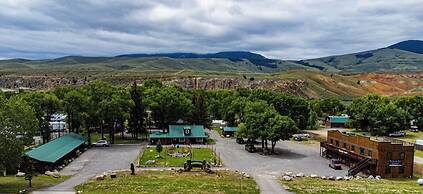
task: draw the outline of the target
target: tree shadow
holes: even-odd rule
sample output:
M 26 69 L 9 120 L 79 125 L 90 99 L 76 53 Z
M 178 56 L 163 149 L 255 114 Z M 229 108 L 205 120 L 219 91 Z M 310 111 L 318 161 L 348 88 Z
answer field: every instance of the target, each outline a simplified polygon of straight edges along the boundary
M 300 159 L 305 158 L 308 156 L 303 154 L 302 154 L 294 152 L 288 149 L 286 149 L 275 147 L 274 151 L 275 151 L 274 153 L 270 154 L 262 154 L 262 150 L 261 147 L 259 148 L 257 148 L 257 150 L 256 154 L 259 154 L 267 157 L 283 159 Z

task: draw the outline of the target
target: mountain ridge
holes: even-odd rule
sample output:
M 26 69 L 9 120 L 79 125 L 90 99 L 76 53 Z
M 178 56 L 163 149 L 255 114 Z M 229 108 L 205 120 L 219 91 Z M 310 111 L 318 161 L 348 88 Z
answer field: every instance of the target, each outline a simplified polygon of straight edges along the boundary
M 295 60 L 270 59 L 260 54 L 248 51 L 229 51 L 213 53 L 203 53 L 205 54 L 187 52 L 165 53 L 148 54 L 144 53 L 119 55 L 112 57 L 67 56 L 51 59 L 36 60 L 18 59 L 0 60 L 0 67 L 1 71 L 43 70 L 55 70 L 59 71 L 64 70 L 89 71 L 175 71 L 186 70 L 212 72 L 258 73 L 271 73 L 282 71 L 297 69 L 310 69 L 325 72 L 337 73 L 384 72 L 409 71 L 423 71 L 423 41 L 417 40 L 406 40 L 384 48 L 377 49 L 348 54 L 322 57 L 313 59 Z

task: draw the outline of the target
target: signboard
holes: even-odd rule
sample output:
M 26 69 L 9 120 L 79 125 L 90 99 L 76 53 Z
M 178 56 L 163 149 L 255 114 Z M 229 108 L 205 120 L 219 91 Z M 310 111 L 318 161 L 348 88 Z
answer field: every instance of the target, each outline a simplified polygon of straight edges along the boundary
M 389 160 L 389 166 L 393 167 L 398 166 L 402 166 L 402 160 Z
M 185 128 L 184 131 L 185 136 L 186 135 L 190 135 L 191 133 L 191 129 L 189 128 Z

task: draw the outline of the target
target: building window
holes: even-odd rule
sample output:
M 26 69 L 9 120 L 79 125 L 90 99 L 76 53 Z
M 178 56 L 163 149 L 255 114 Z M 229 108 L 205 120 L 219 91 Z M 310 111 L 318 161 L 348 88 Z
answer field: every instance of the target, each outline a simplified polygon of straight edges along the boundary
M 337 147 L 339 147 L 339 141 L 337 139 L 335 142 Z
M 399 173 L 402 174 L 404 173 L 404 166 L 400 166 L 399 169 Z
M 368 150 L 368 156 L 371 157 L 372 157 L 372 151 L 370 150 Z
M 405 154 L 406 153 L 402 152 L 400 154 L 400 159 L 403 160 L 404 160 L 405 156 Z
M 347 148 L 347 147 L 346 143 L 343 143 L 343 148 Z
M 361 147 L 360 148 L 360 155 L 365 155 L 365 149 Z
M 330 139 L 330 143 L 333 144 L 333 139 Z
M 351 151 L 355 152 L 353 151 L 355 151 L 355 146 L 353 145 L 351 145 Z
M 387 152 L 387 157 L 386 155 L 387 160 L 391 160 L 391 152 Z
M 387 174 L 391 173 L 391 168 L 388 164 L 385 168 L 385 174 Z

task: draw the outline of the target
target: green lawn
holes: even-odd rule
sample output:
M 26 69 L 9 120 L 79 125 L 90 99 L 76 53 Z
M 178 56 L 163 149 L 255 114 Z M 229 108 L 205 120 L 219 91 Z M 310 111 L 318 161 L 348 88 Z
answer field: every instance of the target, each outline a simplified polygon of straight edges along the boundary
M 346 193 L 351 194 L 372 193 L 376 194 L 387 193 L 405 193 L 409 194 L 416 193 L 423 193 L 423 188 L 416 183 L 416 179 L 383 179 L 378 181 L 374 180 L 361 179 L 361 180 L 342 181 L 324 180 L 317 178 L 310 178 L 306 177 L 304 178 L 295 178 L 291 181 L 281 181 L 284 186 L 288 187 L 288 190 L 295 193 L 311 193 L 346 194 Z
M 234 172 L 224 171 L 219 171 L 212 174 L 208 174 L 204 172 L 184 172 L 180 173 L 173 171 L 142 171 L 133 176 L 126 172 L 124 173 L 119 173 L 117 179 L 112 179 L 109 177 L 102 181 L 92 180 L 84 184 L 77 186 L 75 189 L 84 193 L 98 194 L 109 193 L 125 193 L 123 194 L 132 193 L 188 193 L 195 194 L 200 193 L 204 194 L 209 193 L 245 193 L 258 194 L 259 191 L 254 180 L 250 178 L 243 177 L 241 181 L 241 175 Z
M 423 139 L 423 132 L 416 132 L 406 131 L 406 136 L 404 137 L 400 137 L 396 139 L 399 139 L 413 143 L 415 143 L 417 139 Z
M 423 158 L 423 151 L 417 150 L 415 148 L 415 156 L 422 158 Z
M 144 140 L 138 139 L 132 139 L 128 137 L 125 137 L 125 139 L 122 139 L 120 133 L 116 133 L 115 136 L 115 144 L 135 144 L 140 143 Z M 96 142 L 101 139 L 101 133 L 92 133 L 91 136 L 91 141 L 92 143 Z M 109 139 L 109 135 L 108 133 L 104 133 L 104 139 L 105 137 L 108 141 Z
M 32 188 L 29 188 L 28 181 L 26 181 L 24 177 L 6 176 L 7 177 L 0 176 L 0 193 L 16 193 L 20 190 L 26 189 L 27 190 L 35 190 L 46 187 L 52 186 L 64 181 L 65 180 L 70 177 L 64 176 L 60 178 L 55 178 L 48 176 L 43 175 L 39 175 L 37 176 L 33 176 L 32 183 Z
M 161 158 L 156 158 L 157 154 L 155 146 L 150 148 L 146 148 L 144 151 L 140 160 L 140 165 L 145 166 L 163 166 L 182 167 L 183 165 L 190 157 L 172 157 L 167 154 L 171 152 L 172 152 L 172 148 L 168 147 L 164 147 L 163 151 L 160 154 Z M 206 160 L 210 162 L 214 162 L 214 159 L 218 160 L 215 156 L 212 150 L 207 148 L 193 148 L 193 160 Z M 181 147 L 179 148 L 174 148 L 175 150 L 174 151 L 187 153 L 190 149 L 187 147 Z M 156 160 L 156 164 L 147 164 L 145 163 L 149 160 Z
M 216 143 L 217 142 L 213 139 L 209 138 L 207 140 L 207 144 L 210 145 L 215 145 Z
M 217 132 L 219 132 L 217 133 L 221 136 L 223 136 L 223 129 L 219 128 L 220 127 L 216 127 L 212 129 L 215 130 Z

